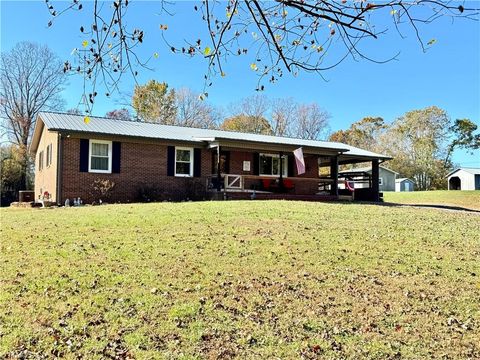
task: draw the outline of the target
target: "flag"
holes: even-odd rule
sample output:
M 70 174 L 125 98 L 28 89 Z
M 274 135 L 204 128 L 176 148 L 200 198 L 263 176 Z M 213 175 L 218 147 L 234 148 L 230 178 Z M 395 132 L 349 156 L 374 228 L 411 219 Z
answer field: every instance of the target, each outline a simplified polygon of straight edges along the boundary
M 293 151 L 296 163 L 297 169 L 297 174 L 300 175 L 305 173 L 305 164 L 304 160 L 303 151 L 301 147 Z

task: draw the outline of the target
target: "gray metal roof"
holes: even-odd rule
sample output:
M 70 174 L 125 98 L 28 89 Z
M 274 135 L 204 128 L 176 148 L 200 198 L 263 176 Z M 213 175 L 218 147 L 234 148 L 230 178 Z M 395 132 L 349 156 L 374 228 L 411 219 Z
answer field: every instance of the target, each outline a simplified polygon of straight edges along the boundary
M 341 173 L 345 173 L 360 172 L 370 172 L 372 171 L 372 167 L 363 167 L 359 168 L 356 168 L 344 170 L 341 171 Z M 390 169 L 383 166 L 378 166 L 381 168 L 392 173 L 397 174 L 399 174 L 398 173 Z
M 90 116 L 90 122 L 86 125 L 83 115 L 70 114 L 50 112 L 41 112 L 38 116 L 49 130 L 56 131 L 66 131 L 137 137 L 156 139 L 183 141 L 203 143 L 207 141 L 231 140 L 238 141 L 246 141 L 269 144 L 300 146 L 335 150 L 350 155 L 373 158 L 388 159 L 389 157 L 371 152 L 348 145 L 336 142 L 317 141 L 275 136 L 227 131 L 219 130 L 184 127 L 132 121 L 127 121 L 98 117 Z M 32 149 L 36 150 L 35 137 L 35 133 L 32 142 Z

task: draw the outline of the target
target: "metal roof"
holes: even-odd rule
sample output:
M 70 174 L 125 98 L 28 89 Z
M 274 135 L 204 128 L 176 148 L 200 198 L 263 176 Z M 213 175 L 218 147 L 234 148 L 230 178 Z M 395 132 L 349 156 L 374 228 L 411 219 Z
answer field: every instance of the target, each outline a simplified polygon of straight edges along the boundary
M 396 183 L 400 183 L 404 181 L 409 181 L 413 183 L 413 181 L 411 179 L 407 178 L 400 178 L 395 180 Z
M 389 159 L 389 157 L 337 142 L 331 142 L 311 140 L 247 133 L 208 129 L 194 128 L 151 123 L 120 120 L 90 116 L 90 122 L 86 125 L 83 115 L 49 112 L 40 112 L 38 118 L 44 123 L 48 130 L 55 131 L 65 131 L 136 137 L 155 139 L 170 140 L 203 143 L 207 141 L 218 141 L 225 140 L 254 142 L 258 143 L 309 147 L 316 148 L 329 149 L 355 156 L 382 159 Z M 39 139 L 41 128 L 37 130 L 38 120 L 32 141 L 31 149 L 35 152 Z
M 360 168 L 356 168 L 344 170 L 343 169 L 340 173 L 360 172 L 370 172 L 372 171 L 372 167 L 362 167 Z M 383 166 L 379 166 L 379 168 L 381 168 L 392 173 L 397 174 L 399 174 L 398 173 L 390 169 Z
M 469 173 L 473 175 L 480 175 L 480 168 L 468 168 L 462 167 L 454 170 L 447 174 L 446 177 L 448 177 L 456 172 L 460 170 L 462 170 Z

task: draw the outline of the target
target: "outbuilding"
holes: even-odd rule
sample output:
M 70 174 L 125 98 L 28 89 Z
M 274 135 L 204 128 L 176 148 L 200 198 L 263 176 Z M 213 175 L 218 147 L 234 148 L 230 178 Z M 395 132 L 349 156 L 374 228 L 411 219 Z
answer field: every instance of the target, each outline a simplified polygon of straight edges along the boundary
M 400 178 L 395 180 L 395 191 L 398 192 L 407 192 L 414 191 L 414 183 L 411 179 L 405 178 Z
M 447 175 L 448 181 L 448 190 L 480 190 L 480 168 L 458 168 Z

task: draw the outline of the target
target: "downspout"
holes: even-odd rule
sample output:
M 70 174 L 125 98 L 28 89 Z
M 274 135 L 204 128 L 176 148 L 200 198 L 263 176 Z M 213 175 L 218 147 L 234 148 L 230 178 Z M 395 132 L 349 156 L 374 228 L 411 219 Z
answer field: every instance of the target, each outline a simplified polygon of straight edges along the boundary
M 62 185 L 63 163 L 62 159 L 63 153 L 63 138 L 61 133 L 59 131 L 57 138 L 57 165 L 56 184 L 57 182 L 56 197 L 57 205 L 61 206 L 62 202 Z

